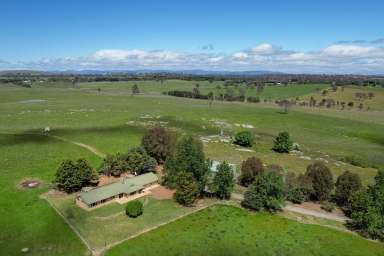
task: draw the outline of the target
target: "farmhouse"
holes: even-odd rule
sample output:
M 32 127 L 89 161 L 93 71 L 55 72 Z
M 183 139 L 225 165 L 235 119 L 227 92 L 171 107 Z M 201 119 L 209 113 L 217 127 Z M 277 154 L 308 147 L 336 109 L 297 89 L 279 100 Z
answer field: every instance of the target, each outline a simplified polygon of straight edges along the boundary
M 135 198 L 141 194 L 144 195 L 145 189 L 153 185 L 157 184 L 158 178 L 155 174 L 151 173 L 148 173 L 131 178 L 126 178 L 121 181 L 113 183 L 92 189 L 88 191 L 80 193 L 80 194 L 77 198 L 77 200 L 91 208 L 115 199 L 120 199 L 124 198 L 128 199 L 131 197 L 135 197 Z

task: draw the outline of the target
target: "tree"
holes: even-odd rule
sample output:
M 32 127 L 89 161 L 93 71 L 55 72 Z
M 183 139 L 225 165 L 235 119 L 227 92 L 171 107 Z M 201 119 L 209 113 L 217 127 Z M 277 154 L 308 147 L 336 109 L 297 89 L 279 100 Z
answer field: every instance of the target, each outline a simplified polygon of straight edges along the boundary
M 343 174 L 338 177 L 336 182 L 335 197 L 337 204 L 342 207 L 347 207 L 345 208 L 349 209 L 348 204 L 350 198 L 353 193 L 359 191 L 362 187 L 361 179 L 360 178 L 358 174 L 355 174 L 348 171 L 345 171 Z
M 291 172 L 286 175 L 285 180 L 284 189 L 286 197 L 287 200 L 292 202 L 295 203 L 300 204 L 308 200 L 312 192 L 312 185 L 311 178 L 302 174 L 298 176 L 294 173 Z
M 154 172 L 155 170 L 156 164 L 156 160 L 148 155 L 144 148 L 140 147 L 135 147 L 128 150 L 127 154 L 123 155 L 122 157 L 125 163 L 126 170 L 131 172 L 133 174 L 138 175 L 149 172 Z
M 227 163 L 225 161 L 220 164 L 219 164 L 217 168 L 217 172 L 215 175 L 213 179 L 212 187 L 212 191 L 216 194 L 218 198 L 223 199 L 230 199 L 235 183 L 234 180 L 234 175 L 232 167 Z
M 207 96 L 208 98 L 209 103 L 209 107 L 211 107 L 214 100 L 214 95 L 212 91 L 210 91 Z
M 254 143 L 254 136 L 251 132 L 247 131 L 242 131 L 237 133 L 236 132 L 234 143 L 241 146 L 248 147 L 252 147 L 252 146 Z
M 254 181 L 256 176 L 260 174 L 264 171 L 264 169 L 262 161 L 258 158 L 254 157 L 251 157 L 242 162 L 241 169 L 241 174 L 239 178 L 240 185 L 247 186 L 250 184 Z
M 93 170 L 85 159 L 78 159 L 75 164 L 70 160 L 66 160 L 62 162 L 58 169 L 56 173 L 55 180 L 56 185 L 57 184 L 58 188 L 62 189 L 68 193 L 79 191 L 82 187 L 87 185 L 91 183 L 91 181 L 95 178 Z
M 167 158 L 172 154 L 175 149 L 176 143 L 176 136 L 172 133 L 164 128 L 160 126 L 156 126 L 146 132 L 142 139 L 142 145 L 150 156 L 156 159 L 159 164 L 164 163 Z
M 274 143 L 273 150 L 280 153 L 287 153 L 292 149 L 293 143 L 288 132 L 280 132 L 276 138 L 274 139 Z
M 199 194 L 198 184 L 192 174 L 193 173 L 184 172 L 180 172 L 178 175 L 177 180 L 176 191 L 174 195 L 175 200 L 179 203 L 185 206 L 189 206 L 193 205 Z
M 174 154 L 166 160 L 164 168 L 165 174 L 164 178 L 164 182 L 167 186 L 171 187 L 175 187 L 179 173 L 184 172 L 191 173 L 198 185 L 198 189 L 199 193 L 203 192 L 207 180 L 207 176 L 209 172 L 209 166 L 204 154 L 203 150 L 203 146 L 201 141 L 189 135 L 182 138 L 177 145 L 176 149 Z
M 143 211 L 143 205 L 141 201 L 137 200 L 135 200 L 128 202 L 126 205 L 126 215 L 132 218 L 135 218 L 141 215 L 142 215 Z
M 125 162 L 120 154 L 115 154 L 117 155 L 108 155 L 103 159 L 103 163 L 101 165 L 99 169 L 99 173 L 103 173 L 103 174 L 108 176 L 112 175 L 115 176 L 119 176 L 125 171 L 127 167 Z
M 243 207 L 255 210 L 259 210 L 264 209 L 271 211 L 276 211 L 281 209 L 284 202 L 283 184 L 283 180 L 281 176 L 274 172 L 264 173 L 257 176 L 255 180 L 247 190 L 244 194 L 244 199 L 241 203 Z
M 375 183 L 369 187 L 365 192 L 361 192 L 361 198 L 353 203 L 352 204 L 352 213 L 351 217 L 353 221 L 352 223 L 358 227 L 363 233 L 369 236 L 374 239 L 384 240 L 384 171 L 380 169 L 378 173 L 375 177 Z
M 333 182 L 333 178 L 332 174 L 327 166 L 321 161 L 317 161 L 312 164 L 310 164 L 307 168 L 306 175 L 311 178 L 313 191 L 312 196 L 315 200 L 324 201 L 329 199 L 331 191 L 332 191 L 334 185 Z
M 134 84 L 131 89 L 132 95 L 139 94 L 140 92 L 139 88 L 137 84 Z

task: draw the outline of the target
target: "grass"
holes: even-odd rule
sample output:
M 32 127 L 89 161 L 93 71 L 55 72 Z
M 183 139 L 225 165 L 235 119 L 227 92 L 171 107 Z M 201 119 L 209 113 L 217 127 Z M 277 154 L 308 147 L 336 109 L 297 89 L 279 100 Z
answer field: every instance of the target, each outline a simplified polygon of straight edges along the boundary
M 215 200 L 207 200 L 200 202 L 198 206 L 194 207 L 182 207 L 173 200 L 157 200 L 149 196 L 140 199 L 143 203 L 143 214 L 137 218 L 129 218 L 125 213 L 125 205 L 121 205 L 117 203 L 112 203 L 91 211 L 87 211 L 80 208 L 75 204 L 74 195 L 64 196 L 62 195 L 58 196 L 48 194 L 47 198 L 64 216 L 69 222 L 73 224 L 80 233 L 89 243 L 93 249 L 99 250 L 106 246 L 137 234 L 145 230 L 150 229 L 160 224 L 167 222 L 196 210 L 203 206 L 211 204 Z
M 135 255 L 234 255 L 340 255 L 384 255 L 384 248 L 383 244 L 371 242 L 354 235 L 314 225 L 306 225 L 275 215 L 270 215 L 266 213 L 260 213 L 254 214 L 238 208 L 229 206 L 213 206 L 162 227 L 116 246 L 104 255 L 111 256 L 124 255 L 128 256 Z
M 328 160 L 332 171 L 336 176 L 347 169 L 360 174 L 365 184 L 370 183 L 377 170 L 373 168 L 362 168 L 347 164 L 338 163 L 337 159 L 357 156 L 369 166 L 384 167 L 384 115 L 381 110 L 357 112 L 359 111 L 314 110 L 307 108 L 294 108 L 287 114 L 283 114 L 274 105 L 220 102 L 214 102 L 211 109 L 206 101 L 162 96 L 160 84 L 155 84 L 151 81 L 145 81 L 141 86 L 143 94 L 131 97 L 129 83 L 98 84 L 80 84 L 75 88 L 44 86 L 29 89 L 15 86 L 0 85 L 0 166 L 0 191 L 2 195 L 0 199 L 0 255 L 18 255 L 23 247 L 30 247 L 30 255 L 84 255 L 86 248 L 63 221 L 40 195 L 48 190 L 57 168 L 62 160 L 85 157 L 95 168 L 99 166 L 101 159 L 85 149 L 72 144 L 53 139 L 42 135 L 43 127 L 51 127 L 50 134 L 90 145 L 104 153 L 113 153 L 126 151 L 129 147 L 139 145 L 142 135 L 150 126 L 151 122 L 163 122 L 168 127 L 177 131 L 181 134 L 210 135 L 218 134 L 219 129 L 212 120 L 221 120 L 230 125 L 224 130 L 229 135 L 241 129 L 233 125 L 234 123 L 254 125 L 250 130 L 257 135 L 257 142 L 253 149 L 256 152 L 237 152 L 234 147 L 223 143 L 209 143 L 204 146 L 208 156 L 216 160 L 226 160 L 238 164 L 247 157 L 254 155 L 262 158 L 265 163 L 277 163 L 289 171 L 302 172 L 310 161 L 294 156 L 277 154 L 271 150 L 273 138 L 278 132 L 285 130 L 290 133 L 294 141 L 300 143 L 305 155 L 315 159 L 320 157 Z M 318 85 L 298 86 L 292 87 L 277 86 L 265 89 L 263 93 L 270 93 L 271 97 L 287 97 L 315 91 Z M 16 184 L 25 177 L 33 177 L 42 180 L 46 186 L 33 190 L 19 190 Z M 165 88 L 192 88 L 196 82 L 172 80 L 163 83 Z M 115 206 L 100 209 L 99 216 L 109 216 L 120 209 Z M 215 83 L 199 83 L 202 91 L 205 86 L 217 87 Z M 104 243 L 95 231 L 95 244 Z M 21 102 L 34 99 L 47 100 L 28 103 Z M 125 236 L 127 231 L 119 231 L 119 237 Z M 102 87 L 101 93 L 96 92 L 98 85 Z M 142 118 L 149 114 L 152 118 Z M 378 98 L 381 91 L 376 92 Z

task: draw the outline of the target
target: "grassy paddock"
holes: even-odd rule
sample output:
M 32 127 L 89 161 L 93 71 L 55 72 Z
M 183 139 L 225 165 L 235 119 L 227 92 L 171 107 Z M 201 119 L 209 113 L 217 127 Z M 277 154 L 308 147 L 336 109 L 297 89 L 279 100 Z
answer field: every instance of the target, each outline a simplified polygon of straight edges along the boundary
M 232 126 L 224 131 L 230 134 L 242 129 L 233 124 L 253 124 L 251 131 L 257 135 L 257 143 L 253 148 L 254 152 L 239 152 L 232 146 L 219 143 L 210 143 L 205 146 L 206 153 L 211 158 L 239 163 L 246 157 L 254 155 L 260 157 L 267 163 L 278 163 L 289 171 L 302 172 L 310 161 L 287 155 L 280 155 L 271 151 L 273 137 L 279 132 L 285 130 L 289 132 L 294 140 L 302 146 L 305 155 L 315 158 L 320 157 L 327 159 L 334 174 L 338 174 L 345 170 L 351 170 L 360 174 L 366 184 L 370 182 L 376 170 L 372 168 L 359 168 L 348 164 L 336 165 L 338 157 L 359 157 L 371 166 L 384 167 L 384 121 L 383 111 L 341 112 L 329 110 L 319 112 L 302 108 L 294 109 L 287 114 L 282 114 L 280 110 L 272 105 L 222 102 L 214 102 L 211 109 L 207 101 L 162 96 L 158 85 L 146 80 L 147 85 L 142 86 L 143 95 L 131 96 L 130 86 L 118 83 L 106 84 L 99 94 L 97 90 L 98 84 L 80 84 L 76 88 L 56 87 L 37 87 L 29 89 L 15 86 L 0 86 L 0 152 L 1 156 L 0 189 L 2 195 L 0 199 L 0 255 L 18 255 L 23 247 L 30 247 L 30 255 L 84 255 L 85 248 L 61 218 L 39 196 L 48 190 L 57 168 L 62 160 L 85 157 L 95 168 L 99 166 L 101 159 L 85 149 L 69 143 L 47 137 L 41 134 L 44 127 L 51 127 L 50 134 L 92 146 L 104 153 L 113 153 L 126 151 L 128 147 L 139 145 L 142 135 L 150 126 L 151 122 L 163 122 L 168 127 L 177 131 L 181 134 L 208 135 L 218 134 L 219 128 L 213 124 L 213 120 L 221 120 Z M 18 190 L 17 183 L 25 177 L 34 177 L 43 181 L 46 186 L 33 190 Z M 291 93 L 303 93 L 306 89 L 298 87 L 271 87 L 273 94 L 294 97 Z M 174 88 L 192 88 L 196 82 L 184 82 L 173 80 L 164 85 Z M 98 214 L 109 216 L 115 209 L 106 208 L 105 212 Z M 95 238 L 96 244 L 102 244 L 105 238 Z M 216 87 L 216 84 L 201 84 L 201 90 L 205 86 Z M 374 112 L 377 121 L 372 121 Z M 318 85 L 314 85 L 311 90 L 315 90 Z
M 211 255 L 319 255 L 344 255 L 348 256 L 373 255 L 384 255 L 384 248 L 383 244 L 371 242 L 352 234 L 334 230 L 315 225 L 305 225 L 279 216 L 262 213 L 253 214 L 236 207 L 218 205 L 208 208 L 162 227 L 116 246 L 107 252 L 105 256 L 130 255 Z

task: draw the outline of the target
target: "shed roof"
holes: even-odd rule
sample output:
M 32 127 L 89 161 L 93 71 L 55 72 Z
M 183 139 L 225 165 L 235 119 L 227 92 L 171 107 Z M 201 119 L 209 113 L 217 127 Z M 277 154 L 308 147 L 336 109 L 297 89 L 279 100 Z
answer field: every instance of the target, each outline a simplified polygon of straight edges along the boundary
M 128 194 L 139 190 L 144 188 L 145 185 L 158 181 L 158 177 L 152 173 L 148 173 L 127 179 L 123 179 L 122 181 L 113 183 L 103 186 L 92 189 L 86 192 L 82 192 L 80 195 L 81 200 L 86 204 L 89 205 L 114 196 L 124 193 Z

